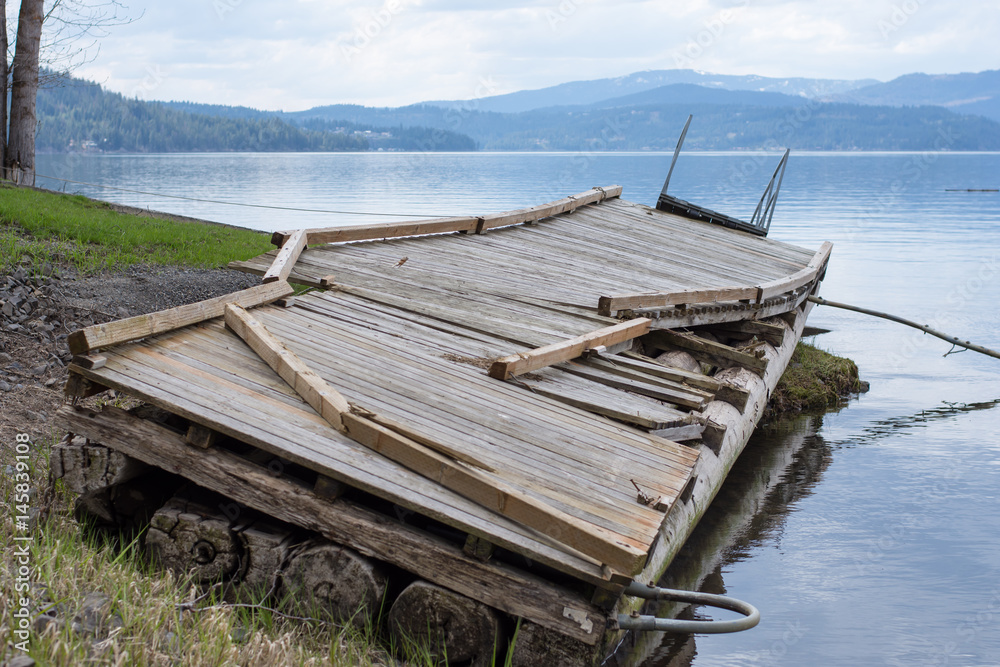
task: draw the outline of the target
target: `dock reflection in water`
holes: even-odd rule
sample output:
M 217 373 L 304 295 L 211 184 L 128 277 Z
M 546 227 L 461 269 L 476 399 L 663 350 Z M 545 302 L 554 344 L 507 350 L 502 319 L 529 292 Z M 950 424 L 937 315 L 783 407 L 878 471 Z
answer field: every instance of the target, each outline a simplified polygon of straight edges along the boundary
M 742 591 L 727 591 L 724 574 L 732 565 L 754 557 L 754 551 L 768 547 L 780 549 L 787 519 L 816 491 L 840 450 L 873 445 L 917 429 L 943 425 L 966 413 L 984 411 L 1000 405 L 1000 400 L 968 404 L 944 405 L 917 413 L 871 421 L 849 438 L 828 443 L 824 436 L 823 419 L 836 419 L 836 415 L 802 417 L 760 427 L 737 462 L 720 493 L 659 585 L 666 587 L 740 596 L 757 605 L 760 601 Z M 842 655 L 829 655 L 827 646 L 816 646 L 815 653 L 806 647 L 815 640 L 815 621 L 808 621 L 810 633 L 800 621 L 769 619 L 767 608 L 762 608 L 762 627 L 748 632 L 760 632 L 770 622 L 784 625 L 766 631 L 774 640 L 766 647 L 751 651 L 733 650 L 724 657 L 711 650 L 717 661 L 698 654 L 698 643 L 703 642 L 734 646 L 735 635 L 703 637 L 648 633 L 627 637 L 614 655 L 605 662 L 606 666 L 679 667 L 707 664 L 746 665 L 797 664 L 790 654 L 812 654 L 819 664 L 845 664 L 859 653 L 850 647 L 850 637 L 842 637 L 846 647 Z M 881 567 L 880 548 L 877 541 L 854 554 L 854 567 L 864 569 L 851 580 L 860 583 L 866 577 L 877 576 Z M 645 613 L 702 620 L 709 618 L 702 610 L 675 604 L 664 603 L 646 608 Z M 967 664 L 943 654 L 940 660 L 898 664 Z M 992 615 L 995 626 L 1000 625 L 1000 599 Z M 712 618 L 730 618 L 726 613 L 711 609 Z M 886 619 L 887 633 L 900 632 L 891 628 L 893 619 Z M 892 660 L 878 659 L 877 664 L 897 664 Z M 917 646 L 910 646 L 902 654 L 917 652 Z M 836 559 L 831 557 L 830 567 L 835 567 Z M 900 642 L 899 636 L 889 642 Z

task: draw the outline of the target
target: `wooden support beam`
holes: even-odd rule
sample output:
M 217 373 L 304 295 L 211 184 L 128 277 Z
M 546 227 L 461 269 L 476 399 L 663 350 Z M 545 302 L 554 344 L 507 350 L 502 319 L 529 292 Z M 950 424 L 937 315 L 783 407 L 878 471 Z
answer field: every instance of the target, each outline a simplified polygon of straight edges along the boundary
M 192 421 L 185 435 L 185 440 L 188 444 L 201 449 L 208 449 L 214 445 L 216 436 L 216 432 Z
M 69 372 L 66 384 L 64 388 L 64 393 L 67 397 L 81 399 L 93 396 L 109 389 L 109 387 L 100 384 L 73 372 L 74 365 L 70 364 Z
M 103 324 L 94 325 L 71 333 L 66 340 L 73 355 L 83 355 L 94 349 L 115 345 L 169 331 L 223 315 L 227 304 L 233 303 L 248 308 L 268 303 L 292 294 L 294 290 L 287 282 L 280 281 L 252 287 L 248 289 L 195 303 Z
M 462 216 L 409 221 L 310 229 L 305 230 L 308 245 L 312 246 L 331 243 L 392 238 L 475 230 L 477 218 L 470 216 Z M 294 232 L 275 232 L 272 236 L 272 244 L 282 247 L 285 242 Z
M 651 320 L 644 318 L 637 318 L 579 336 L 521 353 L 502 358 L 493 363 L 489 371 L 491 377 L 505 380 L 513 376 L 519 375 L 581 356 L 586 350 L 600 346 L 609 346 L 639 337 L 649 332 Z
M 269 332 L 263 324 L 238 305 L 231 304 L 225 308 L 225 324 L 248 344 L 261 358 L 319 414 L 336 429 L 343 432 L 345 428 L 342 419 L 343 414 L 351 410 L 346 398 L 313 371 L 285 346 L 283 342 Z
M 106 357 L 102 355 L 75 355 L 72 359 L 72 363 L 77 366 L 90 370 L 97 370 L 104 367 L 107 361 Z
M 750 391 L 729 382 L 722 382 L 709 376 L 668 365 L 647 356 L 627 352 L 608 359 L 613 363 L 627 367 L 639 368 L 652 375 L 674 380 L 714 393 L 714 399 L 728 403 L 734 407 L 742 413 L 747 405 Z
M 497 477 L 460 459 L 468 456 L 422 437 L 420 442 L 380 423 L 374 413 L 349 405 L 344 397 L 311 369 L 258 321 L 240 307 L 231 305 L 226 308 L 225 323 L 238 335 L 308 403 L 330 424 L 356 441 L 443 486 L 500 514 L 549 536 L 629 576 L 640 569 L 645 555 L 644 551 L 624 542 L 612 532 L 571 516 L 507 484 Z
M 525 618 L 592 646 L 602 638 L 606 623 L 605 613 L 575 593 L 495 560 L 485 563 L 465 555 L 460 546 L 447 544 L 442 539 L 341 498 L 331 501 L 319 498 L 308 488 L 284 478 L 275 478 L 265 467 L 251 464 L 234 453 L 216 447 L 199 455 L 200 465 L 190 465 L 191 455 L 183 436 L 157 424 L 137 418 L 111 406 L 99 411 L 63 406 L 55 416 L 59 426 L 165 470 L 174 471 L 201 486 L 218 492 L 232 500 L 285 522 L 320 533 L 363 554 L 381 559 L 430 581 L 475 598 L 511 615 Z M 565 608 L 581 609 L 594 627 L 563 616 Z
M 598 299 L 598 314 L 605 316 L 614 316 L 619 312 L 625 310 L 664 308 L 670 306 L 738 301 L 761 303 L 776 296 L 790 292 L 811 282 L 824 273 L 833 245 L 825 241 L 806 267 L 788 276 L 753 286 L 742 286 L 634 294 L 603 296 Z
M 734 365 L 744 367 L 761 375 L 767 369 L 768 359 L 739 351 L 729 346 L 711 341 L 689 334 L 684 334 L 664 329 L 652 332 L 645 340 L 650 344 L 658 345 L 667 349 L 681 348 L 687 350 L 696 357 L 705 358 L 715 365 L 730 366 Z
M 758 295 L 758 288 L 751 286 L 731 287 L 636 294 L 604 296 L 600 297 L 598 303 L 598 314 L 605 316 L 614 316 L 618 311 L 642 308 L 660 308 L 679 305 L 712 303 L 724 301 L 737 301 L 747 299 L 756 299 Z
M 329 500 L 333 500 L 340 497 L 349 487 L 344 483 L 321 474 L 318 476 L 313 489 L 315 494 L 320 497 Z
M 483 216 L 466 216 L 354 226 L 310 229 L 305 230 L 308 245 L 391 238 L 455 232 L 463 233 L 476 232 L 480 234 L 491 228 L 531 222 L 558 214 L 570 212 L 582 206 L 620 196 L 623 188 L 617 185 L 601 188 L 595 188 L 557 201 L 528 208 Z M 271 240 L 274 245 L 282 247 L 294 232 L 274 232 Z
M 556 201 L 523 209 L 488 215 L 480 217 L 482 221 L 477 229 L 477 233 L 482 233 L 489 229 L 499 227 L 532 222 L 545 218 L 573 211 L 585 205 L 599 202 L 609 198 L 620 196 L 622 190 L 622 186 L 613 186 L 605 188 L 594 188 L 588 191 Z
M 304 230 L 299 230 L 294 232 L 286 239 L 271 265 L 262 278 L 263 283 L 268 283 L 287 280 L 299 257 L 306 246 L 307 237 Z
M 463 547 L 463 552 L 467 555 L 483 562 L 488 562 L 492 557 L 496 549 L 495 545 L 488 541 L 469 533 Z
M 486 473 L 449 458 L 372 421 L 354 414 L 347 414 L 342 417 L 349 436 L 358 442 L 457 493 L 495 512 L 536 530 L 609 566 L 620 573 L 632 576 L 641 568 L 646 555 L 642 550 L 625 543 L 611 532 L 562 512 Z

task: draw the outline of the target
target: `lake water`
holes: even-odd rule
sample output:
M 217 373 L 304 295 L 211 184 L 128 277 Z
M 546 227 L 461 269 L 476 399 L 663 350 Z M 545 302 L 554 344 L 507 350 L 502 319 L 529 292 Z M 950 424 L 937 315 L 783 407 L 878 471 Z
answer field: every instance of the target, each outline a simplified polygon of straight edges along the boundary
M 834 330 L 815 339 L 821 347 L 856 360 L 872 390 L 837 412 L 760 431 L 696 543 L 710 546 L 686 558 L 713 563 L 705 584 L 759 606 L 763 620 L 755 630 L 734 635 L 701 637 L 645 651 L 649 666 L 816 665 L 1000 665 L 1000 361 L 970 352 L 949 355 L 946 343 L 893 323 L 817 306 L 809 323 Z M 826 239 L 836 244 L 822 292 L 827 298 L 899 314 L 995 349 L 1000 349 L 1000 193 L 946 191 L 1000 187 L 1000 154 L 792 154 L 770 237 L 814 248 Z M 598 185 L 622 184 L 627 199 L 653 205 L 671 156 L 662 154 L 249 154 L 141 156 L 38 156 L 39 174 L 154 193 L 258 205 L 357 212 L 435 215 L 480 214 L 540 203 Z M 749 217 L 777 159 L 776 154 L 683 154 L 671 183 L 673 194 L 743 217 Z M 268 230 L 392 219 L 355 215 L 248 208 L 151 196 L 39 179 L 39 185 L 125 203 Z M 722 519 L 744 517 L 742 528 Z M 771 486 L 747 482 L 764 477 Z

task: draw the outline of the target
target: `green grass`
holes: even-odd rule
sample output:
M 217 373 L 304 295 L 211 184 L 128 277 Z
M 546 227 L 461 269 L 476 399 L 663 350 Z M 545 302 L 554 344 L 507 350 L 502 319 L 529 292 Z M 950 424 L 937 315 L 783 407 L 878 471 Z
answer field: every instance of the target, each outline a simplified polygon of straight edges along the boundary
M 5 546 L 0 561 L 5 576 L 0 577 L 0 665 L 16 653 L 12 647 L 21 640 L 11 633 L 21 596 L 41 603 L 44 590 L 50 601 L 40 610 L 55 607 L 66 624 L 41 633 L 32 630 L 28 653 L 41 665 L 174 665 L 197 666 L 244 665 L 262 666 L 285 665 L 349 667 L 395 665 L 391 655 L 396 649 L 406 665 L 435 665 L 430 649 L 408 640 L 399 648 L 383 642 L 375 625 L 358 628 L 349 623 L 309 623 L 287 619 L 267 607 L 243 608 L 223 604 L 210 595 L 199 601 L 192 612 L 182 608 L 203 594 L 185 577 L 154 570 L 147 564 L 138 540 L 123 545 L 81 525 L 73 516 L 73 496 L 59 483 L 48 485 L 48 456 L 52 445 L 35 443 L 30 456 L 30 483 L 38 488 L 29 505 L 45 509 L 45 517 L 31 534 L 29 558 L 33 591 L 19 592 L 14 575 L 19 564 L 14 549 Z M 98 591 L 111 600 L 111 611 L 121 619 L 120 627 L 111 626 L 94 636 L 80 635 L 69 624 L 86 594 Z M 12 449 L 0 447 L 0 499 L 5 510 L 0 518 L 0 540 L 5 545 L 15 545 L 14 537 L 22 535 L 13 521 L 18 481 L 7 466 L 16 465 Z
M 769 410 L 776 413 L 809 410 L 821 410 L 838 406 L 845 396 L 862 391 L 863 387 L 856 364 L 849 359 L 838 357 L 801 341 L 796 348 L 786 370 L 772 394 Z
M 216 225 L 177 221 L 124 214 L 113 211 L 108 204 L 77 195 L 68 195 L 0 185 L 0 273 L 28 256 L 33 266 L 68 263 L 86 275 L 105 269 L 120 269 L 137 264 L 160 264 L 210 268 L 223 267 L 230 261 L 248 259 L 272 248 L 268 234 Z

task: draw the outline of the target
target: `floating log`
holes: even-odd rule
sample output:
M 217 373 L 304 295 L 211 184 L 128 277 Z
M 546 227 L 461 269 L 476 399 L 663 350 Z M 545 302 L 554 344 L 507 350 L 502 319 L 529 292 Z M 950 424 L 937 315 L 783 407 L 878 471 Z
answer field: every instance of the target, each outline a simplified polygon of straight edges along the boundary
M 394 602 L 388 614 L 389 627 L 399 644 L 413 639 L 418 645 L 427 646 L 438 661 L 446 657 L 449 664 L 466 664 L 470 667 L 490 667 L 496 663 L 495 656 L 503 651 L 505 642 L 501 617 L 496 611 L 481 602 L 424 581 L 416 581 L 409 585 Z
M 317 616 L 336 621 L 349 621 L 362 629 L 376 618 L 383 602 L 389 579 L 374 562 L 350 549 L 326 541 L 315 541 L 293 555 L 283 573 L 280 597 L 284 605 L 299 615 L 311 617 Z

